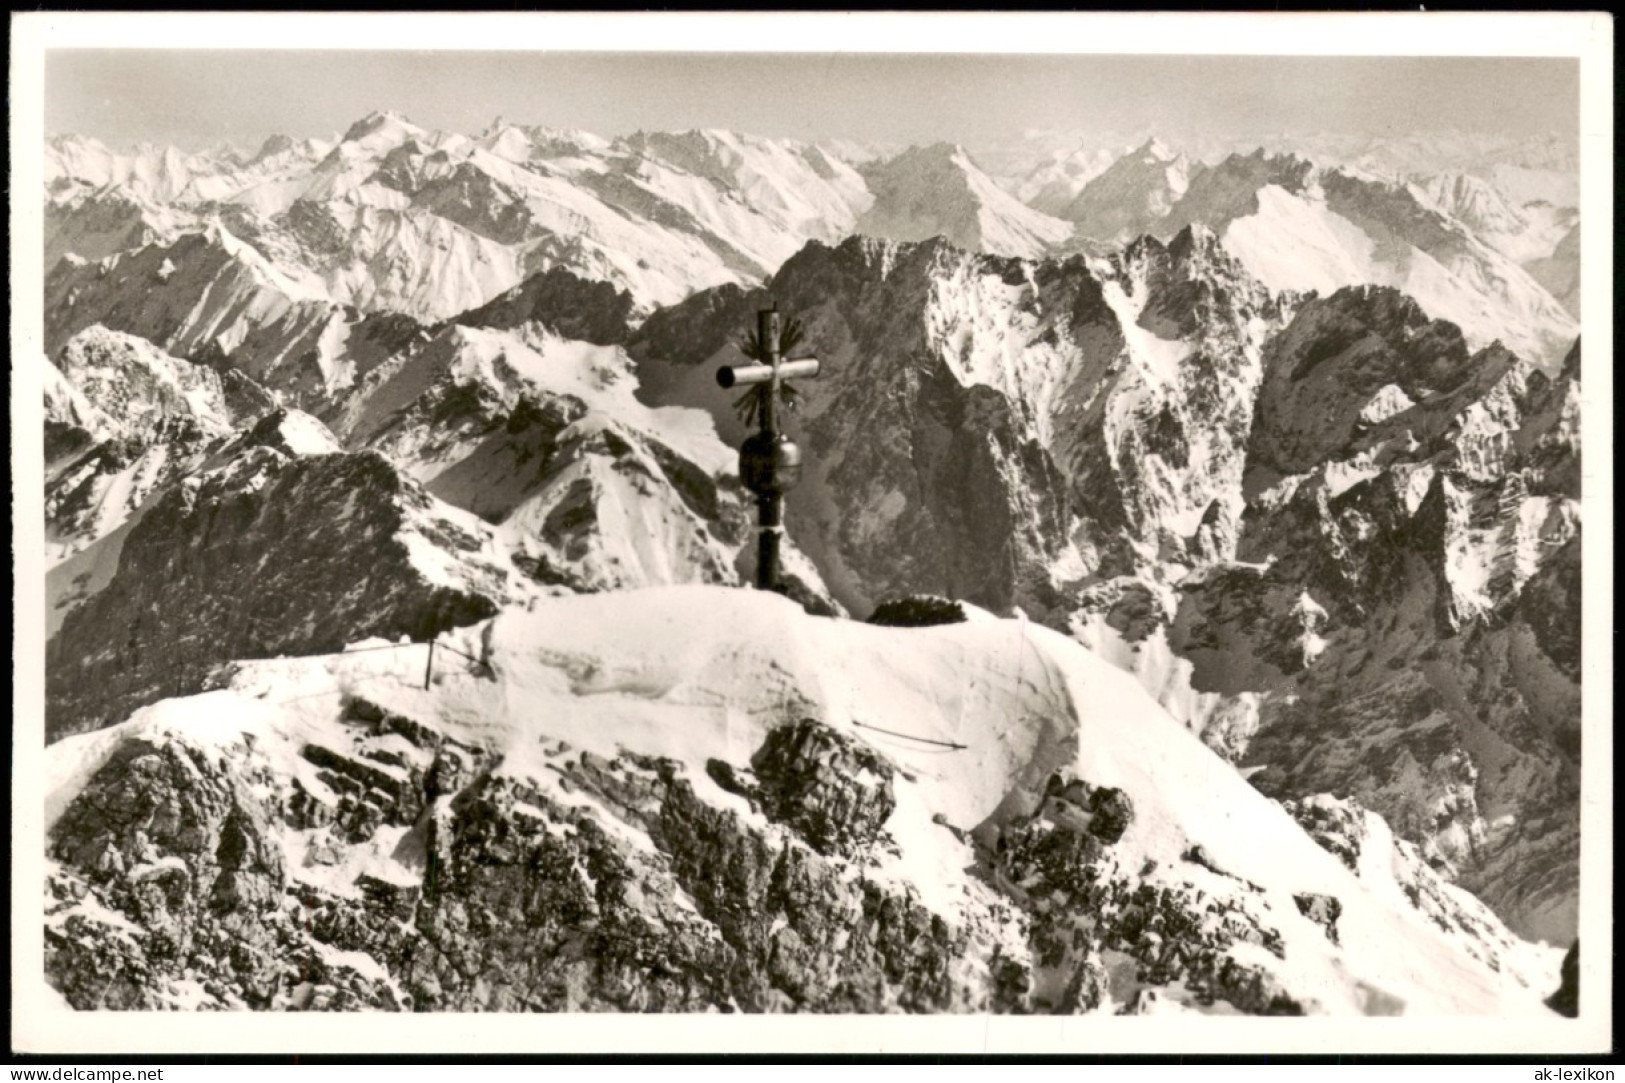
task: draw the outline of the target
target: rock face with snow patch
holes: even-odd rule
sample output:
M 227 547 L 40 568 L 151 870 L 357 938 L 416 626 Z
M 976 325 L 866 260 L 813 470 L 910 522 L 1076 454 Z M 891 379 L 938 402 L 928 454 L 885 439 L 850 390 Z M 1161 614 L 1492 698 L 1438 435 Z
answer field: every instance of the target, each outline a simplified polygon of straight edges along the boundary
M 78 551 L 124 524 L 157 489 L 196 469 L 236 426 L 256 419 L 273 404 L 269 395 L 250 379 L 231 369 L 223 373 L 169 355 L 145 340 L 94 324 L 69 340 L 46 371 L 46 519 L 48 554 L 54 561 Z
M 1455 321 L 1476 348 L 1499 341 L 1530 361 L 1555 369 L 1579 332 L 1574 318 L 1518 262 L 1526 256 L 1509 257 L 1413 188 L 1344 169 L 1322 167 L 1294 155 L 1268 155 L 1261 150 L 1250 155 L 1233 154 L 1215 166 L 1193 173 L 1186 193 L 1154 227 L 1164 237 L 1193 222 L 1208 225 L 1249 271 L 1273 290 L 1318 291 L 1323 297 L 1344 286 L 1386 285 L 1412 294 L 1431 317 Z
M 256 155 L 184 155 L 172 149 L 125 154 L 75 136 L 56 140 L 48 153 L 48 267 L 62 254 L 92 260 L 173 241 L 181 234 L 220 229 L 254 249 L 279 271 L 333 304 L 437 322 L 490 301 L 537 273 L 560 269 L 626 291 L 642 313 L 723 281 L 758 281 L 808 239 L 833 240 L 846 235 L 873 198 L 854 169 L 811 145 L 726 132 L 640 133 L 612 141 L 589 135 L 498 122 L 476 137 L 422 128 L 399 114 L 382 112 L 359 119 L 333 144 L 273 138 Z
M 103 588 L 69 613 L 48 645 L 47 732 L 50 740 L 119 722 L 140 705 L 195 690 L 213 666 L 233 659 L 320 648 L 332 649 L 371 633 L 421 638 L 485 617 L 513 594 L 513 572 L 484 529 L 435 501 L 376 453 L 290 456 L 272 446 L 247 441 L 226 463 L 170 489 L 149 508 L 122 544 L 117 572 Z
M 519 566 L 540 583 L 590 591 L 686 581 L 737 582 L 736 559 L 747 543 L 745 495 L 732 468 L 733 455 L 718 442 L 704 416 L 682 409 L 649 410 L 634 399 L 631 362 L 619 347 L 563 338 L 538 320 L 507 329 L 449 324 L 374 370 L 333 420 L 345 440 L 384 452 L 436 496 L 497 526 Z
M 1019 205 L 953 146 L 862 158 L 861 174 L 823 149 L 714 131 L 598 137 L 497 123 L 471 140 L 377 113 L 330 145 L 273 140 L 255 154 L 116 153 L 71 139 L 52 145 L 48 214 L 47 407 L 52 865 L 46 903 L 51 980 L 75 1006 L 561 1010 L 1484 1012 L 1524 1010 L 1556 988 L 1556 963 L 1506 930 L 1568 944 L 1575 919 L 1579 730 L 1579 356 L 1569 321 L 1533 280 L 1566 281 L 1562 210 L 1456 178 L 1394 180 L 1265 152 L 1188 169 L 1152 143 L 1066 198 L 1114 249 Z M 741 424 L 712 377 L 769 297 L 802 319 L 824 369 L 786 422 L 811 453 L 807 480 L 788 500 L 787 593 L 810 613 L 875 612 L 874 626 L 807 619 L 781 599 L 716 589 L 751 579 L 750 506 L 734 471 Z M 422 648 L 324 656 L 353 640 L 441 632 L 462 654 L 422 690 Z M 1064 631 L 1133 675 L 1151 696 L 1056 634 Z
M 960 253 L 944 244 L 888 245 L 854 239 L 835 249 L 809 248 L 774 277 L 773 296 L 803 318 L 824 366 L 819 380 L 803 389 L 808 404 L 792 425 L 805 428 L 810 442 L 812 483 L 789 498 L 790 533 L 806 545 L 847 607 L 867 611 L 881 597 L 913 591 L 940 591 L 997 609 L 1016 603 L 1037 613 L 1055 613 L 1064 605 L 1065 567 L 1075 576 L 1104 569 L 1127 573 L 1199 544 L 1230 552 L 1262 338 L 1282 310 L 1203 233 L 1191 230 L 1169 245 L 1142 241 L 1112 260 L 1028 263 Z M 741 324 L 756 297 L 718 291 L 678 306 L 633 341 L 649 395 L 657 400 L 723 405 L 703 378 L 721 357 L 703 355 L 728 343 L 716 329 Z M 687 358 L 655 342 L 693 342 Z M 685 377 L 666 368 L 667 358 L 691 368 Z M 730 418 L 717 409 L 719 430 L 729 434 Z
M 792 825 L 818 852 L 851 854 L 871 845 L 895 807 L 892 784 L 895 768 L 872 750 L 811 719 L 774 730 L 750 762 L 759 785 L 755 792 L 769 818 Z
M 1572 914 L 1578 700 L 1572 665 L 1577 610 L 1559 608 L 1574 587 L 1578 524 L 1577 352 L 1554 375 L 1498 346 L 1474 352 L 1461 332 L 1392 289 L 1358 286 L 1323 298 L 1271 297 L 1205 229 L 1191 228 L 1167 243 L 1142 239 L 1110 258 L 1031 263 L 962 255 L 945 246 L 849 242 L 835 249 L 810 248 L 774 277 L 773 296 L 804 319 L 824 366 L 791 424 L 808 435 L 811 483 L 789 497 L 789 525 L 848 607 L 863 612 L 882 596 L 935 591 L 1073 629 L 1143 678 L 1217 750 L 1254 768 L 1256 784 L 1281 797 L 1328 791 L 1363 800 L 1526 931 L 1567 938 Z M 632 341 L 653 399 L 711 406 L 725 435 L 731 420 L 707 378 L 758 296 L 722 290 L 670 310 Z
M 1149 232 L 1184 194 L 1189 182 L 1190 165 L 1183 155 L 1178 155 L 1153 138 L 1117 160 L 1082 187 L 1072 200 L 1054 213 L 1077 224 L 1077 231 L 1084 236 L 1105 242 L 1123 242 Z
M 266 387 L 288 393 L 292 404 L 316 404 L 347 380 L 338 367 L 339 346 L 352 332 L 360 316 L 342 309 L 310 285 L 285 273 L 256 250 L 218 226 L 205 233 L 187 233 L 168 245 L 155 245 L 113 255 L 97 263 L 62 260 L 47 278 L 46 334 L 47 351 L 54 353 L 81 331 L 97 324 L 146 339 L 176 357 L 233 368 Z

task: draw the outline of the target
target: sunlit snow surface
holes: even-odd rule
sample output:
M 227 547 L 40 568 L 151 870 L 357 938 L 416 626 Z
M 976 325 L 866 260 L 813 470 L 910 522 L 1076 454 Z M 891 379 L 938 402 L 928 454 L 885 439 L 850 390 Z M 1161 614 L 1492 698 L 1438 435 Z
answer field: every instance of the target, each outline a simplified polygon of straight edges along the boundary
M 968 623 L 924 629 L 892 629 L 808 616 L 786 599 L 741 590 L 691 586 L 544 599 L 444 640 L 490 661 L 490 674 L 449 662 L 437 668 L 433 689 L 421 688 L 425 647 L 243 663 L 226 690 L 155 704 L 120 726 L 60 741 L 46 749 L 47 812 L 53 820 L 120 742 L 132 736 L 182 741 L 223 757 L 265 757 L 276 776 L 321 785 L 297 751 L 308 741 L 334 741 L 344 695 L 357 694 L 504 755 L 499 769 L 558 793 L 546 748 L 558 740 L 608 756 L 625 749 L 682 761 L 701 798 L 755 819 L 744 803 L 711 784 L 703 767 L 712 757 L 743 765 L 776 722 L 812 716 L 875 746 L 901 768 L 896 811 L 887 826 L 903 855 L 865 874 L 912 885 L 925 905 L 951 920 L 988 887 L 970 874 L 973 852 L 931 817 L 971 831 L 1040 790 L 1051 772 L 1070 765 L 1090 783 L 1120 787 L 1132 797 L 1136 817 L 1112 853 L 1126 870 L 1157 862 L 1147 880 L 1190 883 L 1214 895 L 1236 890 L 1236 882 L 1180 859 L 1197 842 L 1218 866 L 1263 886 L 1268 916 L 1286 940 L 1286 960 L 1239 945 L 1247 963 L 1273 969 L 1320 1012 L 1391 1011 L 1396 996 L 1410 1015 L 1543 1013 L 1539 998 L 1556 986 L 1557 950 L 1518 943 L 1498 931 L 1500 973 L 1489 969 L 1409 906 L 1382 856 L 1393 852 L 1376 817 L 1360 878 L 1311 841 L 1281 808 L 1261 795 L 1153 701 L 1136 680 L 1057 632 L 979 613 Z M 340 867 L 291 867 L 340 893 L 360 870 L 394 879 L 386 844 L 353 854 Z M 1340 949 L 1296 909 L 1292 894 L 1329 893 L 1343 902 Z M 952 751 L 865 727 L 967 746 Z M 1501 926 L 1464 893 L 1457 901 Z

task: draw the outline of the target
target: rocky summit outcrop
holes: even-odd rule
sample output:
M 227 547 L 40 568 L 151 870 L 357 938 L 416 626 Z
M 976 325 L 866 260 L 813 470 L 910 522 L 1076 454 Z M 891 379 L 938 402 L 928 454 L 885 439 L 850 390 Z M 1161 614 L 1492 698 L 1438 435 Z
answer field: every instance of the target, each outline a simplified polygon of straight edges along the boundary
M 896 768 L 871 749 L 809 718 L 774 730 L 750 763 L 758 783 L 753 793 L 770 819 L 790 825 L 821 853 L 852 854 L 873 843 L 895 807 L 892 781 Z
M 1534 1010 L 1556 984 L 1558 956 L 1517 943 L 1488 912 L 1392 840 L 1374 813 L 1324 800 L 1294 810 L 1318 839 L 1337 837 L 1339 862 L 1167 718 L 1132 683 L 1057 636 L 1034 644 L 1033 680 L 1010 686 L 970 648 L 1004 634 L 995 620 L 917 631 L 816 620 L 772 597 L 677 587 L 636 598 L 644 626 L 582 627 L 594 599 L 552 599 L 449 638 L 463 659 L 418 688 L 386 651 L 239 662 L 217 676 L 217 691 L 150 705 L 119 727 L 52 745 L 46 917 L 46 977 L 74 1008 L 461 1011 L 1133 1012 L 1161 1008 L 1258 1014 L 1488 1010 L 1502 1000 Z M 851 724 L 846 706 L 821 711 L 810 694 L 831 662 L 848 665 L 891 727 L 922 674 L 960 670 L 995 689 L 960 730 L 973 752 L 945 761 Z M 768 625 L 779 628 L 785 684 L 737 663 L 697 667 L 680 687 L 661 674 L 671 649 L 738 662 Z M 1177 741 L 1165 766 L 1139 761 L 1129 747 L 1150 729 Z M 1086 770 L 1059 716 L 1071 710 L 1091 733 Z M 1448 980 L 1408 984 L 1417 957 L 1437 959 Z M 1245 822 L 1245 838 L 1192 802 L 1221 802 Z M 1067 701 L 1067 681 L 1086 675 L 1098 704 Z M 1182 795 L 1141 774 L 1164 770 L 1188 783 Z M 685 619 L 684 643 L 658 629 Z M 723 719 L 695 703 L 732 705 Z
M 404 753 L 377 759 L 305 754 L 328 766 L 315 790 L 371 775 L 395 778 L 400 756 L 429 765 L 414 771 L 420 815 L 387 818 L 410 829 L 402 836 L 374 817 L 371 832 L 300 787 L 287 800 L 262 788 L 273 777 L 263 771 L 246 779 L 179 743 L 127 742 L 110 758 L 56 825 L 47 972 L 76 1008 L 168 1008 L 187 995 L 210 1007 L 536 1011 L 870 1010 L 883 1004 L 911 1010 L 975 1010 L 988 1004 L 954 979 L 970 945 L 907 895 L 851 876 L 796 836 L 773 833 L 700 798 L 676 762 L 630 755 L 612 760 L 560 750 L 554 763 L 564 790 L 608 804 L 619 818 L 608 821 L 572 802 L 506 775 L 431 730 L 358 701 L 353 721 L 394 738 Z M 308 862 L 342 861 L 343 847 L 388 832 L 417 875 L 409 883 L 361 874 L 344 894 L 297 882 L 274 840 L 289 825 L 309 836 Z M 628 845 L 625 823 L 646 834 L 653 847 Z M 786 795 L 777 807 L 788 813 L 798 798 Z
M 116 723 L 143 704 L 196 690 L 213 665 L 238 658 L 339 649 L 345 642 L 376 634 L 425 637 L 487 616 L 514 594 L 516 576 L 482 524 L 434 500 L 377 453 L 292 455 L 274 446 L 280 426 L 267 423 L 246 435 L 224 464 L 186 479 L 159 496 L 122 541 L 116 575 L 68 614 L 47 647 L 47 735 L 50 740 Z

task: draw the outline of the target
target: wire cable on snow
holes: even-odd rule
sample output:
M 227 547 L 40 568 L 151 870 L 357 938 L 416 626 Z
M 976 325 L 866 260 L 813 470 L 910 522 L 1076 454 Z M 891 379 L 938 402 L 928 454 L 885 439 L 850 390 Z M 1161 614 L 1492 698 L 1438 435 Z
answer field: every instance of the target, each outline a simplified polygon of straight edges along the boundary
M 945 747 L 950 750 L 962 750 L 967 749 L 968 745 L 938 740 L 890 730 L 853 720 L 852 725 L 892 736 Z

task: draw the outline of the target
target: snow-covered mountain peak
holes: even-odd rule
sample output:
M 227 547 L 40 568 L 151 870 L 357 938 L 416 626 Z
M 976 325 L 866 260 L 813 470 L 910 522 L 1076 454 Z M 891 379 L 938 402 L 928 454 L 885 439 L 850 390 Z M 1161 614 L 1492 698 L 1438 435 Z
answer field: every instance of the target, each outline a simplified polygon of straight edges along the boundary
M 1061 635 L 1014 620 L 983 619 L 923 630 L 814 619 L 772 594 L 687 586 L 538 600 L 456 633 L 424 689 L 412 647 L 352 632 L 359 651 L 243 661 L 223 671 L 215 692 L 156 703 L 119 728 L 57 742 L 47 760 L 53 855 L 88 903 L 57 917 L 53 978 L 86 1006 L 109 987 L 75 970 L 113 937 L 147 958 L 150 932 L 106 916 L 125 911 L 127 886 L 210 860 L 161 819 L 119 860 L 93 864 L 91 813 L 140 779 L 173 797 L 194 834 L 242 839 L 253 854 L 174 935 L 205 940 L 226 912 L 240 947 L 224 982 L 200 954 L 201 1002 L 286 1007 L 312 992 L 293 982 L 244 980 L 297 965 L 351 1007 L 678 1010 L 1126 1011 L 1148 984 L 1174 1009 L 1282 1014 L 1529 1014 L 1554 980 L 1558 953 L 1517 942 L 1480 906 L 1423 871 L 1371 817 L 1347 844 L 1364 860 L 1347 865 L 1162 712 L 1136 683 Z M 571 933 L 595 927 L 607 911 L 636 954 L 581 953 Z M 354 817 L 340 801 L 359 779 L 370 780 L 374 813 Z M 581 869 L 614 869 L 615 894 L 598 903 Z M 289 887 L 307 915 L 271 943 Z M 178 972 L 172 985 L 135 992 L 145 1006 L 191 990 Z M 171 889 L 161 906 L 189 912 L 190 895 Z M 343 460 L 300 471 L 313 481 L 334 474 Z M 412 901 L 411 920 L 386 919 L 403 897 Z M 916 738 L 954 743 L 946 756 Z
M 977 166 L 961 145 L 941 142 L 912 148 L 895 157 L 866 167 L 863 172 L 874 195 L 874 205 L 858 220 L 858 230 L 912 242 L 940 234 L 959 248 L 1010 256 L 1037 257 L 1066 241 L 1073 231 L 1069 225 L 1020 203 Z
M 1565 231 L 1544 276 L 1578 264 L 1578 223 L 1475 170 L 1386 181 L 1326 158 L 1186 141 L 1200 165 L 1153 138 L 1056 139 L 1040 171 L 1010 147 L 919 146 L 882 159 L 717 128 L 602 138 L 495 120 L 473 139 L 375 113 L 332 144 L 271 138 L 252 156 L 51 143 L 45 358 L 52 736 L 88 729 L 52 844 L 51 980 L 76 1004 L 98 1006 L 1114 1010 L 1161 996 L 1198 1011 L 1539 1012 L 1554 955 L 1506 933 L 1568 941 L 1574 925 L 1578 791 L 1579 351 L 1490 224 L 1503 195 L 1531 238 Z M 823 367 L 782 420 L 809 457 L 784 511 L 790 600 L 728 589 L 753 578 L 752 503 L 736 472 L 743 420 L 713 377 L 769 298 L 800 321 Z M 173 838 L 104 819 L 131 787 L 203 825 Z M 928 763 L 867 734 L 936 717 L 953 744 Z M 1106 243 L 1014 199 L 1018 178 L 1086 207 Z M 630 938 L 628 970 L 602 951 L 580 964 L 574 912 Z M 826 766 L 816 809 L 785 795 L 799 750 Z M 753 892 L 759 871 L 791 868 L 808 891 L 782 906 Z M 172 930 L 187 930 L 193 973 L 164 971 Z M 469 658 L 438 651 L 424 690 L 424 639 L 438 631 Z M 1530 361 L 1562 345 L 1561 368 Z
M 394 110 L 374 110 L 352 124 L 342 137 L 342 142 L 359 142 L 382 132 L 423 132 L 424 130 L 411 122 L 404 114 Z

